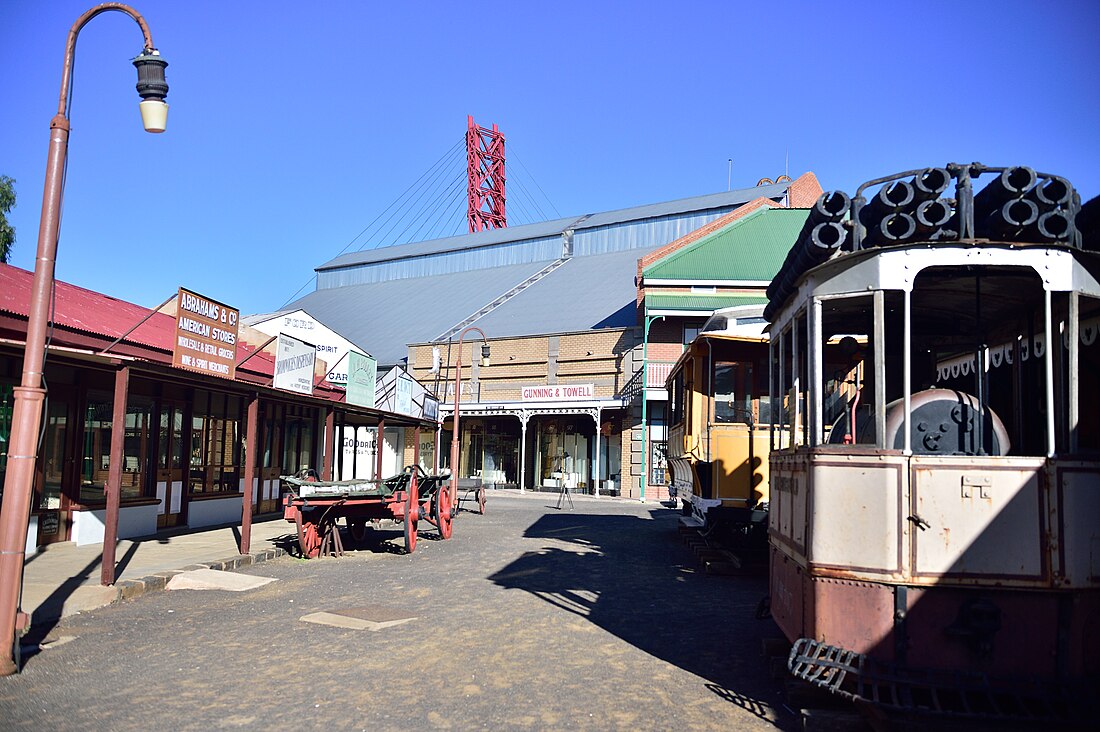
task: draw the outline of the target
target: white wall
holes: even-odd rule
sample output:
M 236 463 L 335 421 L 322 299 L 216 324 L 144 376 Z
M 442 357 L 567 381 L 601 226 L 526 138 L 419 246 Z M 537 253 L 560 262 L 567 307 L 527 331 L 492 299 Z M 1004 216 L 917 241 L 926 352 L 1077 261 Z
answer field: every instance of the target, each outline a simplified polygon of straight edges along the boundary
M 235 494 L 225 498 L 209 500 L 191 501 L 188 505 L 188 527 L 195 528 L 238 522 L 242 521 L 243 509 L 242 496 Z
M 156 533 L 158 504 L 120 508 L 118 532 L 118 538 L 123 539 L 150 536 Z M 73 521 L 71 538 L 78 546 L 97 543 L 102 544 L 104 540 L 106 509 L 82 511 L 73 511 Z
M 345 427 L 342 439 L 343 461 L 339 479 L 343 480 L 364 479 L 373 479 L 376 458 L 375 445 L 376 429 L 364 427 Z M 382 460 L 382 477 L 391 477 L 403 469 L 404 428 L 386 428 Z

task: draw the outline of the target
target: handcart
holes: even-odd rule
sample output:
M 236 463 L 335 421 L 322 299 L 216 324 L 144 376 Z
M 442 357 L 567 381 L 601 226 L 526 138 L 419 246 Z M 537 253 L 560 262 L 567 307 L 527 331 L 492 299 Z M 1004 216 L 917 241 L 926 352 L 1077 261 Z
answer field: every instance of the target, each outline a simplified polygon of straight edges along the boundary
M 406 553 L 412 553 L 416 547 L 418 522 L 422 519 L 437 527 L 443 540 L 451 538 L 453 513 L 450 492 L 445 489 L 446 475 L 428 475 L 419 465 L 407 466 L 402 473 L 380 481 L 371 480 L 321 481 L 290 476 L 279 476 L 291 489 L 284 498 L 284 519 L 295 524 L 302 557 L 314 558 L 322 554 L 341 555 L 343 550 L 338 524 L 340 517 L 345 518 L 350 536 L 358 542 L 365 538 L 368 522 L 388 518 L 404 524 Z

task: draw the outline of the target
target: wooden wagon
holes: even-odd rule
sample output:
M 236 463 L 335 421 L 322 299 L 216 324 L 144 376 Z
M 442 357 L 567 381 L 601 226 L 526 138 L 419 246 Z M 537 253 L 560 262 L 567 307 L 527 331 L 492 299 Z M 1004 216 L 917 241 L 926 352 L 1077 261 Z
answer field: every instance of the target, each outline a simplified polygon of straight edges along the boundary
M 441 538 L 449 539 L 452 532 L 453 508 L 446 475 L 428 475 L 421 467 L 413 465 L 406 468 L 402 473 L 383 480 L 320 481 L 289 476 L 280 477 L 291 489 L 284 499 L 284 518 L 296 526 L 299 545 L 303 557 L 314 558 L 324 553 L 341 554 L 343 549 L 337 520 L 344 518 L 352 538 L 359 542 L 365 538 L 368 522 L 388 518 L 404 525 L 406 553 L 411 553 L 415 550 L 419 520 L 423 520 L 437 527 Z

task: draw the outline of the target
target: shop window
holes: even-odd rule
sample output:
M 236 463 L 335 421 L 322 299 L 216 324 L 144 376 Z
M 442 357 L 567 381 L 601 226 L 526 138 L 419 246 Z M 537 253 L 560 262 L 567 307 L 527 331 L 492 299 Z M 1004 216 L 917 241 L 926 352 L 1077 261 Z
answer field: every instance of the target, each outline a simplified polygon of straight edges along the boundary
M 240 469 L 242 448 L 241 397 L 196 390 L 192 424 L 190 479 L 190 491 L 195 494 L 240 492 Z
M 6 471 L 8 448 L 11 432 L 11 423 L 14 400 L 12 383 L 0 382 L 0 499 L 2 496 L 4 479 Z
M 80 489 L 80 504 L 102 503 L 105 499 L 104 489 L 111 467 L 111 436 L 113 428 L 113 394 L 92 390 L 88 394 L 84 415 L 82 446 L 82 463 Z M 150 457 L 149 452 L 153 405 L 149 398 L 131 395 L 128 400 L 124 421 L 124 443 L 120 493 L 122 499 L 144 497 L 149 483 L 147 476 Z M 52 441 L 60 451 L 64 449 L 64 432 L 65 414 L 50 415 L 49 431 L 54 434 Z M 50 459 L 47 454 L 45 484 L 47 492 L 55 480 L 60 488 L 61 475 L 59 466 L 53 476 Z

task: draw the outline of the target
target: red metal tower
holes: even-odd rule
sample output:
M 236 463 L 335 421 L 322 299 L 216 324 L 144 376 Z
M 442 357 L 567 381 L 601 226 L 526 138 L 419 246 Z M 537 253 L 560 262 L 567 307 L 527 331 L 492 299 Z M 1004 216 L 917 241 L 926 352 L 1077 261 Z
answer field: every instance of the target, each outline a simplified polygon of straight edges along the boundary
M 468 168 L 468 220 L 470 233 L 492 228 L 502 228 L 507 227 L 505 201 L 505 139 L 494 123 L 491 130 L 475 125 L 472 116 L 468 116 L 468 126 L 466 137 Z

